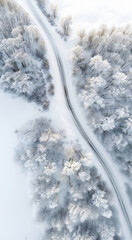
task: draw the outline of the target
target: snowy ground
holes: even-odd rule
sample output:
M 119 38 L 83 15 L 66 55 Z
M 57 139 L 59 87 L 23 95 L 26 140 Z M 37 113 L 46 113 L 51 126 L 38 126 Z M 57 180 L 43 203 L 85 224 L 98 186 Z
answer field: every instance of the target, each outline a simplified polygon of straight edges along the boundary
M 110 0 L 112 1 L 104 0 L 99 0 L 101 1 L 95 0 L 91 0 L 93 1 L 87 0 L 64 0 L 66 1 L 60 0 L 50 0 L 50 3 L 54 3 L 53 4 L 57 3 L 59 11 L 59 17 L 63 16 L 70 13 L 73 17 L 73 27 L 75 30 L 79 27 L 83 26 L 90 27 L 95 27 L 96 25 L 105 24 L 111 24 L 109 25 L 116 24 L 122 24 L 127 22 L 131 22 L 132 18 L 131 9 L 131 0 L 121 0 L 123 1 L 115 0 Z
M 9 95 L 5 93 L 0 92 L 0 162 L 0 196 L 1 194 L 0 203 L 0 239 L 5 240 L 36 240 L 40 239 L 40 232 L 33 221 L 32 210 L 32 206 L 30 202 L 29 193 L 25 176 L 20 170 L 14 159 L 15 148 L 17 144 L 17 139 L 14 131 L 22 125 L 31 119 L 34 119 L 38 111 L 34 109 L 32 105 L 27 103 L 19 98 L 14 99 Z

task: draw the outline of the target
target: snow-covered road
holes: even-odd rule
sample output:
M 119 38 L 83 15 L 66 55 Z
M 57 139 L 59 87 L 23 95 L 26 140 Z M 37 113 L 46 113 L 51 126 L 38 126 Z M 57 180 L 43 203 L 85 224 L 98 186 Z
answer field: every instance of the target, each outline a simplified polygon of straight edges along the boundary
M 62 81 L 59 85 L 63 90 L 58 91 L 58 99 L 59 107 L 61 110 L 61 116 L 66 114 L 64 105 L 67 105 L 68 111 L 72 120 L 71 120 L 76 126 L 77 130 L 84 139 L 91 147 L 92 150 L 96 156 L 101 166 L 105 171 L 110 182 L 114 190 L 116 197 L 118 200 L 118 211 L 120 205 L 120 218 L 122 225 L 124 229 L 125 236 L 127 240 L 131 240 L 132 238 L 131 212 L 131 207 L 128 200 L 123 183 L 121 179 L 121 175 L 114 164 L 110 160 L 109 162 L 109 157 L 104 150 L 94 135 L 91 130 L 87 125 L 85 120 L 83 114 L 78 106 L 78 103 L 74 95 L 74 91 L 73 90 L 71 72 L 70 65 L 67 59 L 67 53 L 63 43 L 52 27 L 50 25 L 47 20 L 42 14 L 33 0 L 22 1 L 23 7 L 25 2 L 25 7 L 36 23 L 40 29 L 43 36 L 44 34 L 49 56 L 50 54 L 50 64 L 54 67 L 52 67 L 56 77 L 58 81 Z

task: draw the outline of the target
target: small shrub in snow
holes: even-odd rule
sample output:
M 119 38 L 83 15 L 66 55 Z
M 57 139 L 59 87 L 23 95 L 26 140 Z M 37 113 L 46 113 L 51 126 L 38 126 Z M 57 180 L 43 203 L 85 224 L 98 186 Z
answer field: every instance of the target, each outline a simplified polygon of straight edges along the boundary
M 68 15 L 68 16 L 61 18 L 60 23 L 60 24 L 62 28 L 63 34 L 66 36 L 68 36 L 70 32 L 70 26 L 72 22 L 72 18 L 71 15 Z

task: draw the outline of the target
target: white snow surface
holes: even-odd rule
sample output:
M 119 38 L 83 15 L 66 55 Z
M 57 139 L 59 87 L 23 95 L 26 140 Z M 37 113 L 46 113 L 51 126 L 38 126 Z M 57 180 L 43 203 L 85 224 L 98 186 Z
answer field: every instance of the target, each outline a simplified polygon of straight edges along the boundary
M 58 6 L 58 12 L 59 18 L 63 17 L 64 15 L 71 14 L 73 18 L 73 30 L 76 32 L 77 29 L 83 27 L 91 28 L 92 27 L 98 26 L 102 24 L 106 24 L 111 25 L 115 24 L 117 25 L 126 23 L 130 23 L 132 20 L 132 4 L 131 0 L 110 0 L 112 1 L 106 0 L 56 0 L 48 0 L 46 1 L 51 3 L 49 4 L 57 4 Z
M 30 201 L 30 195 L 29 190 L 25 176 L 20 169 L 14 160 L 15 148 L 17 144 L 17 137 L 14 130 L 21 128 L 19 127 L 24 124 L 28 121 L 35 118 L 35 117 L 38 112 L 32 105 L 27 103 L 23 100 L 19 98 L 13 98 L 9 94 L 0 92 L 0 239 L 3 240 L 37 240 L 41 239 L 41 233 L 37 226 L 33 220 L 32 211 L 32 205 Z

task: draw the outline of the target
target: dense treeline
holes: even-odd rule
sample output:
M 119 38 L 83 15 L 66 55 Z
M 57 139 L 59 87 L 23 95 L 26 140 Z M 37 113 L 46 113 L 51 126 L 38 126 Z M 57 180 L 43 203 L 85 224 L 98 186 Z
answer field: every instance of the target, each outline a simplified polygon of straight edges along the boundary
M 86 34 L 86 31 L 80 31 L 78 34 L 78 43 L 73 50 L 72 57 L 73 69 L 73 73 L 77 80 L 76 85 L 78 94 L 85 111 L 88 121 L 101 141 L 106 147 L 111 154 L 114 160 L 120 164 L 121 171 L 132 177 L 132 26 L 128 24 L 127 26 L 106 28 L 108 27 L 103 26 L 98 30 L 94 30 Z
M 33 201 L 37 210 L 37 220 L 46 224 L 46 228 L 47 230 L 45 238 L 55 240 L 99 240 L 110 240 L 119 239 L 117 223 L 113 212 L 112 197 L 107 187 L 101 178 L 93 164 L 93 157 L 91 153 L 87 153 L 83 151 L 78 143 L 70 142 L 67 139 L 63 131 L 56 131 L 48 120 L 42 118 L 31 122 L 17 134 L 21 140 L 21 141 L 16 154 L 16 159 L 26 171 L 31 173 L 32 179 Z
M 22 9 L 12 2 L 8 0 L 0 0 L 0 85 L 3 89 L 14 93 L 20 96 L 26 97 L 29 101 L 33 101 L 39 104 L 44 108 L 48 108 L 50 101 L 51 97 L 54 93 L 54 86 L 52 82 L 52 78 L 49 72 L 49 64 L 47 59 L 46 54 L 45 44 L 43 39 L 36 26 L 31 25 L 30 21 L 26 13 Z

